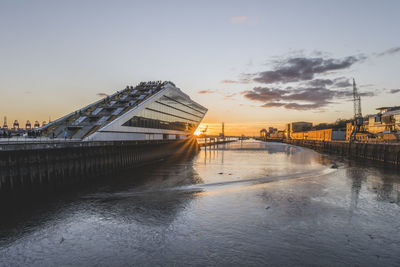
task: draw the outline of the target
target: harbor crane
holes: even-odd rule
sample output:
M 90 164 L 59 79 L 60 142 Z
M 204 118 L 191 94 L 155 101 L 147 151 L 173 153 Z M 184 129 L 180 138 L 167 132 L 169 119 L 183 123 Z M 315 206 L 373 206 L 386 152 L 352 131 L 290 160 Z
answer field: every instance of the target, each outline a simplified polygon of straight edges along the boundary
M 16 130 L 14 131 L 19 130 L 19 124 L 18 120 L 15 120 L 13 124 L 13 129 Z
M 363 119 L 361 109 L 361 99 L 357 89 L 356 83 L 354 77 L 353 79 L 353 101 L 354 113 L 354 117 L 353 130 L 351 134 L 350 141 L 352 141 L 356 139 L 356 136 L 357 132 L 360 132 L 361 127 L 363 123 Z
M 7 117 L 5 115 L 4 120 L 3 128 L 5 129 L 8 129 L 7 121 Z
M 201 136 L 205 136 L 206 133 L 208 128 L 208 125 L 207 125 L 202 129 L 200 130 Z

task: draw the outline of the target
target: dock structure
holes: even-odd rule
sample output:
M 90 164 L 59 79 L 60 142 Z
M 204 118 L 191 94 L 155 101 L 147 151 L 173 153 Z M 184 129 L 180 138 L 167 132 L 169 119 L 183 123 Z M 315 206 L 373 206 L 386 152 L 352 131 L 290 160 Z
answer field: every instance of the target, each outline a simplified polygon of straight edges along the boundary
M 62 188 L 66 185 L 89 180 L 95 177 L 107 175 L 112 179 L 112 175 L 120 170 L 126 169 L 149 163 L 174 157 L 185 157 L 193 155 L 199 150 L 199 146 L 193 134 L 208 110 L 192 100 L 171 82 L 158 82 L 139 83 L 136 87 L 128 86 L 124 89 L 69 114 L 38 129 L 39 134 L 37 138 L 15 139 L 0 139 L 0 193 L 45 191 L 49 189 Z
M 197 138 L 198 142 L 200 147 L 211 147 L 220 145 L 237 141 L 239 139 L 235 137 L 227 137 L 213 136 L 209 136 L 207 137 L 203 137 Z

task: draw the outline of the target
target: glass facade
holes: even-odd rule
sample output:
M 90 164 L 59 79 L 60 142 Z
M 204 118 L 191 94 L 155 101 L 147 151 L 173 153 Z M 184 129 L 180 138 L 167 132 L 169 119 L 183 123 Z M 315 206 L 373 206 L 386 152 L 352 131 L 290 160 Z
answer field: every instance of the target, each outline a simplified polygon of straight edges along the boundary
M 201 106 L 195 103 L 185 95 L 173 91 L 168 93 L 149 105 L 139 113 L 122 125 L 124 126 L 137 127 L 159 129 L 183 131 L 193 133 L 204 116 L 207 110 Z
M 206 111 L 199 109 L 194 105 L 189 105 L 191 104 L 186 102 L 186 103 L 182 101 L 184 99 L 180 99 L 180 101 L 174 99 L 168 96 L 163 95 L 157 102 L 161 103 L 165 105 L 169 106 L 195 116 L 202 118 L 205 114 Z

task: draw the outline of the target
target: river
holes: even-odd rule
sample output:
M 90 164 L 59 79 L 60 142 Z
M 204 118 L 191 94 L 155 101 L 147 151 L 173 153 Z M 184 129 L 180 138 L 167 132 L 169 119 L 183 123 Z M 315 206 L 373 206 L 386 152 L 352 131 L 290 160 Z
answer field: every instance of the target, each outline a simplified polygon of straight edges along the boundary
M 108 181 L 70 193 L 33 203 L 27 208 L 2 215 L 0 225 L 0 266 L 159 266 L 311 266 L 400 266 L 400 171 L 367 163 L 350 161 L 335 156 L 323 155 L 308 149 L 277 143 L 266 143 L 248 140 L 231 143 L 201 150 L 199 154 L 186 161 L 162 162 L 108 177 Z

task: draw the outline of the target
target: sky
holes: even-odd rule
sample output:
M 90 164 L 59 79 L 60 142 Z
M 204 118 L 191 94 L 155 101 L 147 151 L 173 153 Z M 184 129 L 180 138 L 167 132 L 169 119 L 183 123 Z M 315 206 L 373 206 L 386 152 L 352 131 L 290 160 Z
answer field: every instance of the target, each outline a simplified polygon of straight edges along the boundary
M 400 31 L 400 1 L 357 1 L 353 0 L 341 1 L 298 1 L 188 1 L 84 1 L 39 1 L 0 0 L 0 123 L 6 115 L 10 126 L 16 118 L 22 125 L 26 122 L 53 120 L 97 100 L 104 94 L 109 94 L 141 81 L 168 80 L 173 82 L 193 99 L 209 109 L 202 125 L 208 125 L 210 134 L 220 132 L 221 123 L 225 121 L 225 134 L 230 135 L 257 135 L 260 129 L 270 127 L 284 128 L 285 123 L 295 121 L 332 122 L 339 118 L 349 119 L 353 116 L 351 79 L 355 78 L 360 95 L 363 115 L 376 113 L 377 107 L 400 105 Z

